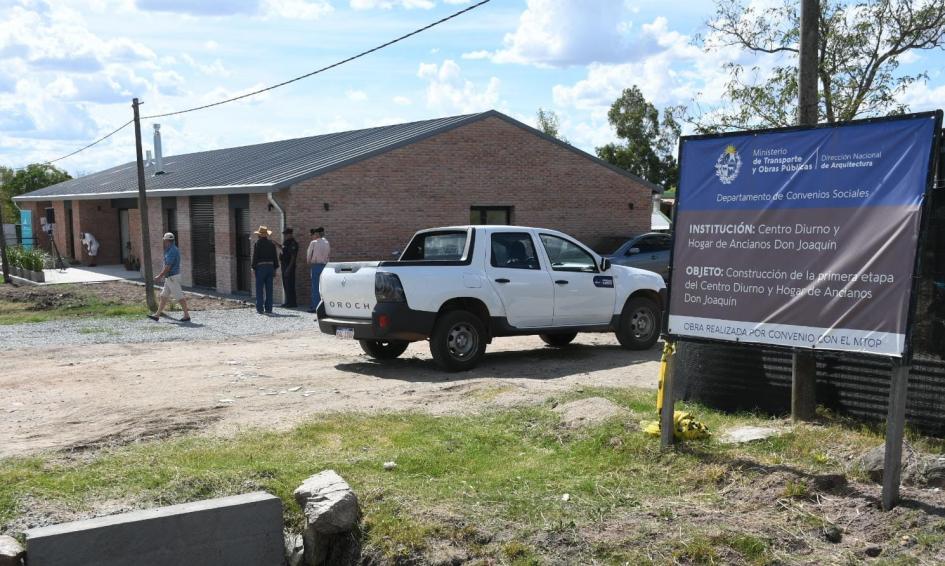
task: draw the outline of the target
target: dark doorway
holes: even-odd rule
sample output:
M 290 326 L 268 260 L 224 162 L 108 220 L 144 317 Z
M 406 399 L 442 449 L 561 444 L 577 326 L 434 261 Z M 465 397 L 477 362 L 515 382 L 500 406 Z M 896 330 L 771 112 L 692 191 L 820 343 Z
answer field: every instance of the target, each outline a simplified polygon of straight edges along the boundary
M 162 217 L 163 231 L 166 233 L 172 233 L 175 237 L 175 241 L 178 237 L 177 220 L 177 212 L 176 197 L 162 197 Z
M 78 259 L 81 255 L 75 248 L 75 229 L 74 218 L 71 201 L 65 201 L 64 204 L 66 216 L 66 254 L 73 259 Z
M 251 268 L 251 238 L 250 217 L 248 208 L 233 208 L 234 220 L 234 227 L 236 266 L 236 290 L 239 292 L 250 292 Z
M 129 263 L 129 258 L 131 254 L 131 232 L 129 218 L 129 209 L 119 209 L 118 214 L 120 254 L 121 263 L 125 264 Z
M 193 282 L 195 286 L 212 288 L 216 287 L 215 250 L 214 217 L 213 196 L 208 197 L 190 197 L 190 208 L 192 251 L 192 266 Z

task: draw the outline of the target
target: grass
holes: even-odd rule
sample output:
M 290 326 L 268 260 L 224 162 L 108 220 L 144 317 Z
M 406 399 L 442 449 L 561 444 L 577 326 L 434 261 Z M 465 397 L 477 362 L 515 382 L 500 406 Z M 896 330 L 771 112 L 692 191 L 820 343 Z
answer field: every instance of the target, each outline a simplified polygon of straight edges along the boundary
M 365 513 L 361 529 L 368 553 L 391 563 L 419 560 L 446 544 L 486 563 L 525 565 L 553 563 L 643 563 L 746 564 L 791 563 L 791 551 L 774 539 L 781 533 L 734 513 L 697 522 L 700 510 L 726 511 L 729 504 L 719 492 L 724 484 L 748 485 L 764 476 L 751 467 L 788 466 L 803 473 L 844 473 L 838 458 L 823 455 L 864 449 L 881 443 L 878 431 L 838 424 L 804 427 L 775 439 L 739 446 L 722 445 L 712 440 L 691 443 L 677 452 L 660 452 L 657 441 L 618 421 L 578 432 L 562 429 L 550 405 L 580 396 L 604 396 L 633 410 L 639 418 L 650 418 L 654 393 L 640 390 L 586 389 L 537 406 L 496 411 L 474 416 L 436 416 L 415 413 L 327 415 L 286 432 L 248 432 L 231 439 L 194 436 L 111 449 L 73 459 L 56 455 L 0 460 L 0 525 L 12 525 L 36 506 L 94 514 L 97 505 L 110 501 L 132 501 L 136 506 L 163 505 L 262 489 L 283 498 L 287 526 L 299 531 L 302 519 L 291 493 L 305 477 L 324 469 L 334 469 L 349 481 L 357 493 Z M 730 415 L 688 406 L 714 430 L 742 424 L 764 424 L 763 418 L 748 414 Z M 915 551 L 934 553 L 945 532 L 945 520 L 920 533 Z M 799 498 L 808 496 L 806 484 L 787 483 L 776 497 Z M 938 441 L 916 439 L 928 449 L 942 449 Z M 397 469 L 386 472 L 381 464 L 393 459 Z M 808 504 L 800 499 L 793 499 L 795 507 Z
M 0 325 L 8 325 L 26 323 L 35 323 L 77 317 L 123 317 L 142 316 L 148 313 L 145 304 L 125 304 L 103 300 L 87 292 L 76 292 L 76 300 L 68 302 L 64 305 L 41 310 L 36 310 L 32 303 L 0 299 Z

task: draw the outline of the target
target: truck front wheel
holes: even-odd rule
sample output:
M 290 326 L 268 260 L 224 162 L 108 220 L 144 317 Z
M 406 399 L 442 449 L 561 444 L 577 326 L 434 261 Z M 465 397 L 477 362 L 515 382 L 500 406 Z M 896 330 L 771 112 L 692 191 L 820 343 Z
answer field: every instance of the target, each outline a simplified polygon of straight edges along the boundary
M 619 325 L 616 331 L 617 338 L 623 348 L 634 350 L 643 350 L 648 349 L 654 345 L 659 337 L 661 315 L 660 310 L 656 302 L 645 297 L 633 297 L 627 301 L 620 318 Z
M 469 370 L 475 367 L 485 353 L 487 339 L 484 325 L 478 317 L 468 311 L 460 310 L 445 312 L 437 321 L 430 337 L 430 348 L 432 356 L 441 369 L 450 372 L 456 372 Z
M 373 358 L 383 360 L 394 359 L 401 355 L 408 347 L 409 342 L 405 341 L 391 340 L 387 341 L 383 340 L 360 340 L 360 345 L 366 354 Z

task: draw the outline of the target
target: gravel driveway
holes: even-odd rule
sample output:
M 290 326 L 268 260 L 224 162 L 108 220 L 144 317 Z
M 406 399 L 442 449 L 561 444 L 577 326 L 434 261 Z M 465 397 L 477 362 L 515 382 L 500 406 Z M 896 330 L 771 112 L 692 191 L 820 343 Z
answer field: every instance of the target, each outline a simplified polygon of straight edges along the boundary
M 165 318 L 159 323 L 146 318 L 90 318 L 10 325 L 0 325 L 0 350 L 12 350 L 21 348 L 112 343 L 136 343 L 203 340 L 226 340 L 227 338 L 298 331 L 319 332 L 313 315 L 303 311 L 275 308 L 272 316 L 258 315 L 252 307 L 238 309 L 192 311 L 192 323 L 182 323 L 177 320 L 183 315 L 179 312 L 173 313 L 174 319 Z

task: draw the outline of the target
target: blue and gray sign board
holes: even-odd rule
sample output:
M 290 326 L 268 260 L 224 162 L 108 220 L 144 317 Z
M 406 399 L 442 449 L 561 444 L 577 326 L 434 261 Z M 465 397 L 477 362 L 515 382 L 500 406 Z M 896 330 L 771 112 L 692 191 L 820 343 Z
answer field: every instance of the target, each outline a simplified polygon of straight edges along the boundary
M 676 215 L 668 333 L 673 336 L 901 356 L 905 351 L 922 208 L 929 183 L 933 147 L 941 125 L 940 112 L 822 128 L 746 132 L 732 135 L 685 137 L 680 142 L 680 178 Z

